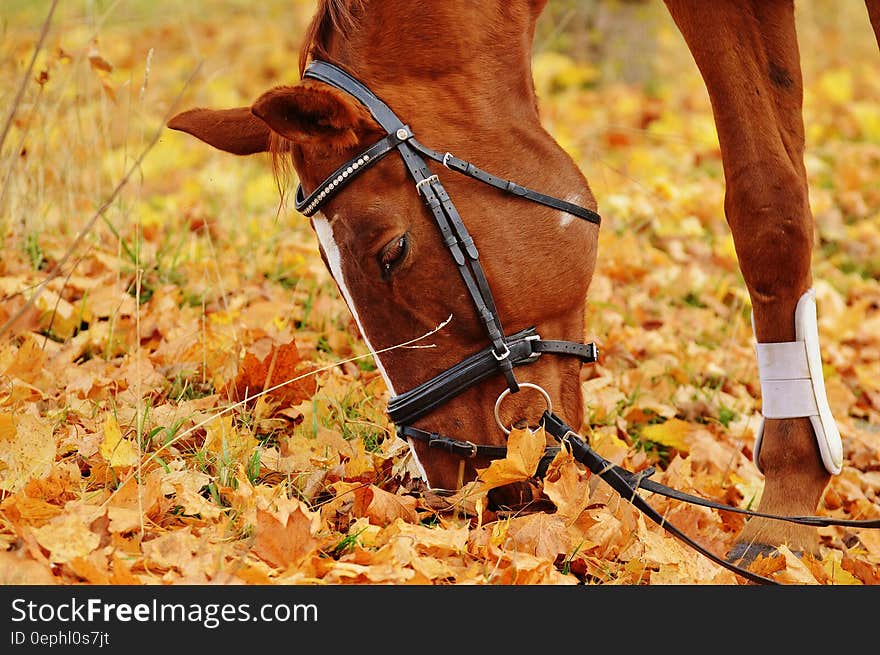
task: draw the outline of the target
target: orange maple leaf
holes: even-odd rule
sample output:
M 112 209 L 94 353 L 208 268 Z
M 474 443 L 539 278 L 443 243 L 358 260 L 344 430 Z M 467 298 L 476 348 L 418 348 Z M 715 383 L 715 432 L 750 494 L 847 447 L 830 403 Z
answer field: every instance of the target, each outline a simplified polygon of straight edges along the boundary
M 314 368 L 302 360 L 294 340 L 283 344 L 272 344 L 268 353 L 260 357 L 251 349 L 245 355 L 234 380 L 224 391 L 228 393 L 232 392 L 235 400 L 240 400 L 246 397 L 254 397 L 263 391 L 270 390 L 266 394 L 267 398 L 279 403 L 283 406 L 292 406 L 312 397 L 316 391 L 316 380 L 314 375 L 308 375 Z
M 399 518 L 409 523 L 418 523 L 418 515 L 416 511 L 417 499 L 410 496 L 400 496 L 386 491 L 374 485 L 367 487 L 360 487 L 355 490 L 355 500 L 353 510 L 355 514 L 367 517 L 374 525 L 386 525 L 393 523 L 395 519 Z
M 507 445 L 507 453 L 505 458 L 492 461 L 487 468 L 478 470 L 481 487 L 485 489 L 491 489 L 511 483 L 526 480 L 532 477 L 544 452 L 546 442 L 545 431 L 541 428 L 534 432 L 526 429 L 515 429 L 510 432 Z
M 256 510 L 256 535 L 253 550 L 255 554 L 268 563 L 278 568 L 286 569 L 287 567 L 299 565 L 310 555 L 316 552 L 319 542 L 312 534 L 312 519 L 300 508 L 296 508 L 288 514 L 285 521 L 280 520 L 275 514 L 261 509 Z
M 571 550 L 572 541 L 565 524 L 561 517 L 554 514 L 537 513 L 512 519 L 508 528 L 508 534 L 516 544 L 519 552 L 525 552 L 545 559 L 554 560 L 558 554 L 565 554 Z

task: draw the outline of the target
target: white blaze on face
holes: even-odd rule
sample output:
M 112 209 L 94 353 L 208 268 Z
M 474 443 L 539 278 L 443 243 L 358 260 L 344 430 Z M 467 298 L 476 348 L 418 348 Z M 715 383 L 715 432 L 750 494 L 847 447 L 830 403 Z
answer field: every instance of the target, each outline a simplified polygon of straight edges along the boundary
M 367 347 L 372 353 L 376 364 L 391 394 L 396 395 L 393 385 L 375 350 L 370 343 L 346 283 L 342 268 L 341 255 L 339 248 L 334 238 L 331 222 L 324 217 L 322 213 L 317 213 L 312 219 L 313 226 L 320 244 L 325 254 L 330 271 L 355 321 Z M 419 471 L 424 480 L 428 484 L 428 477 L 416 453 L 411 440 L 409 440 L 410 450 Z

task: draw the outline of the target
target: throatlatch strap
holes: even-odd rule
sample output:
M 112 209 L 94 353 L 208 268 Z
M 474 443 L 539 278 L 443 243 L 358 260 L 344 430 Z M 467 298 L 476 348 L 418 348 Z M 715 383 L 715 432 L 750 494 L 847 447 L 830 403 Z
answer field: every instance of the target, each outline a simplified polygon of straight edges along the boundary
M 447 168 L 505 192 L 570 214 L 598 225 L 602 222 L 599 214 L 591 210 L 549 195 L 541 193 L 504 178 L 488 173 L 469 162 L 454 156 L 450 153 L 441 153 L 428 147 L 412 138 L 409 143 L 422 154 L 433 160 L 443 164 Z
M 770 343 L 756 343 L 755 347 L 762 393 L 762 416 L 767 419 L 809 418 L 817 441 L 824 466 L 833 476 L 841 472 L 843 459 L 843 451 L 841 438 L 829 405 L 825 388 L 819 340 L 815 290 L 811 288 L 802 295 L 795 310 L 795 324 L 796 340 L 792 342 Z M 764 426 L 763 420 L 756 436 L 753 460 L 760 471 L 759 456 Z

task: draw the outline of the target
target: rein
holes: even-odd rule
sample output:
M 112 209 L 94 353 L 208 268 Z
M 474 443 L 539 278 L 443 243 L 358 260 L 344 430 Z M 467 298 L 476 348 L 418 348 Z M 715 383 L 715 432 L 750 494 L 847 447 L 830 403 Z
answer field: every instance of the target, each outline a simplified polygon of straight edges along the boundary
M 686 535 L 678 528 L 670 523 L 639 494 L 637 490 L 642 489 L 678 500 L 719 510 L 813 526 L 841 526 L 867 528 L 880 528 L 880 519 L 864 520 L 849 520 L 815 516 L 784 516 L 757 512 L 718 503 L 673 489 L 648 479 L 656 471 L 652 467 L 640 472 L 633 472 L 614 464 L 600 455 L 588 445 L 588 440 L 578 434 L 549 409 L 542 416 L 541 423 L 547 432 L 566 447 L 575 459 L 593 473 L 599 476 L 623 498 L 664 529 L 712 561 L 753 582 L 764 584 L 779 584 L 774 580 L 754 573 L 717 556 Z
M 578 461 L 659 526 L 712 561 L 750 581 L 762 584 L 779 584 L 774 580 L 754 573 L 712 553 L 669 522 L 638 493 L 640 489 L 707 508 L 812 526 L 880 527 L 880 520 L 847 520 L 816 516 L 780 516 L 729 506 L 673 489 L 650 479 L 654 467 L 635 473 L 602 458 L 587 442 L 553 412 L 549 396 L 539 385 L 518 382 L 514 369 L 532 363 L 544 354 L 575 357 L 588 364 L 599 360 L 596 344 L 544 339 L 531 327 L 511 335 L 505 335 L 475 244 L 438 176 L 428 168 L 425 158 L 508 194 L 565 212 L 598 225 L 602 218 L 594 211 L 539 192 L 487 172 L 447 152 L 442 154 L 421 144 L 393 111 L 358 80 L 333 64 L 314 59 L 303 74 L 346 92 L 363 104 L 387 135 L 337 169 L 307 196 L 300 185 L 295 192 L 295 209 L 310 218 L 359 174 L 396 149 L 433 218 L 467 288 L 491 344 L 434 377 L 389 400 L 387 412 L 402 440 L 416 440 L 464 459 L 479 457 L 498 460 L 507 454 L 506 446 L 482 445 L 417 428 L 410 425 L 454 397 L 494 375 L 503 374 L 508 385 L 495 404 L 495 420 L 505 433 L 511 432 L 500 421 L 498 408 L 505 396 L 528 386 L 541 392 L 548 406 L 541 418 L 540 425 L 562 445 L 547 447 L 534 475 L 541 478 L 562 447 Z

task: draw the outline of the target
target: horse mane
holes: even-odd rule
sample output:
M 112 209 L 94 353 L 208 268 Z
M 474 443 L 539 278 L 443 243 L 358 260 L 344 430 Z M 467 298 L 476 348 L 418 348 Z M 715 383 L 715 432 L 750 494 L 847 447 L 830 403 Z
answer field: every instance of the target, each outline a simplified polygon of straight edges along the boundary
M 303 74 L 310 58 L 329 59 L 328 46 L 333 35 L 347 36 L 357 25 L 359 15 L 364 9 L 365 0 L 320 0 L 317 9 L 307 29 L 300 49 L 299 60 L 300 77 Z

